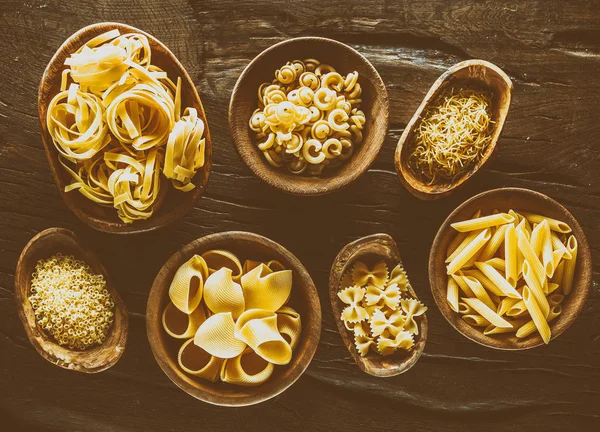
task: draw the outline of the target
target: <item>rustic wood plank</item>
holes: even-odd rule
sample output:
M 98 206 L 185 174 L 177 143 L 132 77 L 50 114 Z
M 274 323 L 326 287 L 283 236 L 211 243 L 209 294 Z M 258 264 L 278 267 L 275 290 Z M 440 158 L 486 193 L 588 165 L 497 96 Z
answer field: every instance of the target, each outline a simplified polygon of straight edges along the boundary
M 600 172 L 599 132 L 600 1 L 503 1 L 473 2 L 467 0 L 304 2 L 294 5 L 284 1 L 214 1 L 4 0 L 0 6 L 4 37 L 0 39 L 0 199 L 0 402 L 3 423 L 15 430 L 123 431 L 144 430 L 257 430 L 261 428 L 291 430 L 386 430 L 402 428 L 433 431 L 449 431 L 479 428 L 490 430 L 597 430 L 600 425 L 600 265 Z M 36 103 L 37 87 L 46 64 L 63 40 L 83 25 L 105 20 L 123 21 L 153 34 L 173 50 L 187 69 L 202 98 L 211 130 L 214 148 L 213 169 L 207 194 L 183 220 L 157 232 L 127 238 L 102 234 L 85 227 L 66 209 L 53 182 L 40 140 Z M 158 269 L 174 251 L 198 236 L 231 229 L 248 230 L 271 237 L 294 252 L 307 267 L 318 287 L 323 309 L 323 331 L 317 355 L 303 377 L 280 397 L 261 405 L 242 409 L 217 408 L 196 401 L 172 385 L 154 361 L 146 338 L 144 317 L 148 290 Z M 441 221 L 462 201 L 480 191 L 503 186 L 527 187 L 545 193 L 563 203 L 579 220 L 587 234 L 596 261 L 593 286 L 584 312 L 569 330 L 549 346 L 519 353 L 496 352 L 469 342 L 448 325 L 434 305 L 427 281 L 428 250 Z M 332 196 L 301 198 L 281 194 L 252 176 L 233 148 L 226 123 L 230 93 L 240 72 L 255 55 L 277 41 L 300 35 L 330 36 L 357 48 L 375 65 L 387 86 L 390 99 L 390 131 L 375 165 L 353 185 Z M 44 361 L 29 344 L 17 316 L 12 290 L 15 265 L 21 249 L 35 233 L 55 225 L 75 230 L 104 262 L 130 311 L 130 335 L 125 355 L 113 369 L 92 377 L 61 370 Z M 515 82 L 512 106 L 495 155 L 476 180 L 452 196 L 434 203 L 420 202 L 401 187 L 393 168 L 393 151 L 404 128 L 433 81 L 451 64 L 476 56 L 499 64 Z M 420 298 L 429 305 L 429 338 L 424 354 L 412 371 L 394 378 L 378 379 L 359 372 L 339 337 L 327 299 L 327 280 L 331 263 L 343 244 L 374 232 L 387 232 L 397 241 L 405 266 Z

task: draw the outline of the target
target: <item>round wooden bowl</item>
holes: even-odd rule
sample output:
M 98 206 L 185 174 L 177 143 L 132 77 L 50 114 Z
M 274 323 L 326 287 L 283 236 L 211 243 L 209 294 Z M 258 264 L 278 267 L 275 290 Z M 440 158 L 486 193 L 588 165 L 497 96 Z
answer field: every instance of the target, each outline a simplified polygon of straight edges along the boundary
M 395 156 L 395 168 L 402 183 L 411 194 L 423 200 L 433 200 L 449 195 L 472 177 L 489 159 L 495 150 L 498 138 L 502 130 L 510 105 L 513 85 L 508 75 L 495 65 L 489 62 L 481 60 L 466 60 L 451 67 L 436 80 L 406 127 L 397 145 Z M 423 112 L 430 104 L 434 102 L 440 93 L 446 90 L 450 86 L 469 88 L 482 88 L 487 89 L 493 93 L 491 112 L 494 126 L 490 133 L 492 138 L 481 159 L 469 169 L 455 178 L 453 182 L 429 185 L 416 176 L 409 167 L 408 161 L 415 136 Z
M 335 40 L 319 37 L 301 37 L 286 40 L 269 47 L 252 60 L 239 77 L 232 94 L 229 107 L 229 127 L 236 148 L 242 159 L 257 176 L 272 186 L 285 192 L 298 195 L 316 195 L 327 194 L 351 183 L 364 173 L 375 159 L 381 148 L 387 133 L 388 125 L 389 107 L 387 91 L 381 78 L 371 63 L 360 53 L 349 46 Z M 297 175 L 270 165 L 258 148 L 254 133 L 249 127 L 249 121 L 258 104 L 257 92 L 261 83 L 273 81 L 276 70 L 289 61 L 306 58 L 315 58 L 332 66 L 343 75 L 355 71 L 359 73 L 359 82 L 362 88 L 362 109 L 366 116 L 363 142 L 357 146 L 353 155 L 339 167 L 330 171 L 325 170 L 322 176 L 311 176 Z
M 194 205 L 201 196 L 205 193 L 211 169 L 212 147 L 208 124 L 199 95 L 191 79 L 183 66 L 169 49 L 155 37 L 141 30 L 124 24 L 109 22 L 102 22 L 85 27 L 73 34 L 62 44 L 48 64 L 41 79 L 38 92 L 38 113 L 44 147 L 55 181 L 66 204 L 77 217 L 93 228 L 102 231 L 123 234 L 151 231 L 164 226 L 184 216 Z M 62 71 L 66 68 L 63 61 L 93 37 L 114 29 L 120 30 L 121 34 L 138 33 L 147 36 L 152 52 L 152 64 L 161 67 L 171 79 L 182 78 L 182 109 L 189 107 L 195 108 L 205 125 L 205 166 L 192 178 L 196 188 L 189 192 L 175 190 L 163 176 L 162 190 L 166 191 L 165 196 L 159 198 L 162 202 L 150 218 L 127 224 L 119 219 L 115 208 L 102 206 L 91 201 L 77 191 L 65 192 L 65 187 L 74 181 L 58 161 L 59 154 L 48 131 L 46 121 L 48 105 L 60 89 Z
M 19 316 L 22 322 L 29 340 L 40 355 L 50 362 L 63 368 L 85 373 L 96 373 L 107 369 L 114 365 L 120 358 L 125 350 L 128 332 L 128 315 L 126 307 L 115 288 L 108 274 L 96 255 L 82 245 L 79 239 L 72 231 L 61 228 L 51 228 L 41 232 L 31 239 L 22 252 L 19 258 L 15 274 L 15 296 Z M 39 259 L 46 259 L 57 253 L 76 256 L 75 258 L 86 262 L 94 273 L 103 275 L 107 284 L 107 289 L 113 298 L 115 305 L 114 320 L 106 340 L 101 344 L 82 351 L 70 349 L 59 345 L 36 324 L 34 311 L 28 299 L 31 286 L 31 276 Z
M 441 226 L 435 238 L 431 249 L 429 261 L 429 276 L 432 293 L 436 303 L 445 319 L 460 333 L 479 344 L 492 348 L 506 350 L 522 350 L 545 345 L 537 332 L 525 338 L 520 339 L 509 333 L 490 336 L 483 335 L 482 330 L 471 326 L 464 321 L 459 314 L 451 309 L 446 299 L 447 284 L 446 263 L 446 251 L 456 232 L 450 225 L 455 222 L 469 219 L 478 210 L 489 214 L 496 209 L 502 212 L 510 210 L 531 212 L 563 221 L 569 225 L 578 242 L 578 251 L 573 290 L 564 300 L 562 313 L 549 324 L 553 339 L 562 334 L 575 320 L 584 306 L 592 281 L 592 268 L 591 253 L 585 234 L 577 221 L 567 209 L 557 202 L 545 195 L 531 190 L 518 188 L 503 188 L 484 192 L 469 199 L 452 212 Z
M 155 279 L 149 294 L 146 317 L 146 325 L 149 341 L 155 358 L 166 375 L 181 389 L 198 399 L 212 404 L 224 406 L 243 406 L 256 404 L 277 396 L 293 384 L 307 368 L 317 350 L 321 329 L 321 306 L 316 288 L 306 269 L 294 255 L 276 242 L 257 234 L 233 231 L 214 234 L 203 237 L 189 243 L 171 257 L 160 270 Z M 289 305 L 301 314 L 302 328 L 299 344 L 295 349 L 290 363 L 284 366 L 276 366 L 273 375 L 264 383 L 255 387 L 242 387 L 220 382 L 214 383 L 188 375 L 180 369 L 177 360 L 177 353 L 183 341 L 172 338 L 163 329 L 161 319 L 162 314 L 169 301 L 169 287 L 177 269 L 195 254 L 199 254 L 212 249 L 230 250 L 241 259 L 268 260 L 276 259 L 293 272 L 293 286 Z
M 391 236 L 380 233 L 361 238 L 350 243 L 341 250 L 335 259 L 331 269 L 329 281 L 329 295 L 336 324 L 341 337 L 352 357 L 361 370 L 371 375 L 379 377 L 389 377 L 401 374 L 409 370 L 418 360 L 423 352 L 426 343 L 428 330 L 428 323 L 426 313 L 417 318 L 419 333 L 415 338 L 415 344 L 412 350 L 407 352 L 400 350 L 389 356 L 384 357 L 371 351 L 364 357 L 360 355 L 356 348 L 353 335 L 345 326 L 340 317 L 345 306 L 336 294 L 347 286 L 342 286 L 343 277 L 352 267 L 357 260 L 363 261 L 369 265 L 381 260 L 385 261 L 389 270 L 402 263 L 397 245 Z M 409 292 L 412 297 L 418 299 L 413 287 L 409 285 Z

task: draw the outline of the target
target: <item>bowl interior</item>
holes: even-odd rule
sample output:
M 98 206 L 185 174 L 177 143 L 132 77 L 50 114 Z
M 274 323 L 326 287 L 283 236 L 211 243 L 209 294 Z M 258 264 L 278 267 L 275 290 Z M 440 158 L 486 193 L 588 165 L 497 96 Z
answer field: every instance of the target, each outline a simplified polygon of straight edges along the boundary
M 489 347 L 510 350 L 516 350 L 536 347 L 545 344 L 537 332 L 521 340 L 512 334 L 502 334 L 491 336 L 484 335 L 480 329 L 471 326 L 462 319 L 462 315 L 453 311 L 448 304 L 446 298 L 447 280 L 445 259 L 446 250 L 456 233 L 450 224 L 455 222 L 469 219 L 479 209 L 488 214 L 497 209 L 502 212 L 510 210 L 531 212 L 563 221 L 569 225 L 579 244 L 579 250 L 576 266 L 573 291 L 564 299 L 562 314 L 550 323 L 552 339 L 556 338 L 570 326 L 583 308 L 592 281 L 591 256 L 588 243 L 581 227 L 572 215 L 559 203 L 540 193 L 525 189 L 509 188 L 491 190 L 478 195 L 468 200 L 451 213 L 441 226 L 432 245 L 429 263 L 429 275 L 432 293 L 437 305 L 445 318 L 453 327 L 469 339 Z
M 136 28 L 117 23 L 100 23 L 83 28 L 66 40 L 49 63 L 40 82 L 38 98 L 38 108 L 44 146 L 57 185 L 66 204 L 82 220 L 94 228 L 104 231 L 122 233 L 148 231 L 165 225 L 179 218 L 192 208 L 196 201 L 205 191 L 211 167 L 212 149 L 209 129 L 203 108 L 197 92 L 189 76 L 181 64 L 165 45 L 152 36 Z M 76 191 L 65 193 L 63 189 L 74 181 L 58 161 L 58 153 L 48 132 L 46 122 L 47 108 L 53 97 L 60 92 L 61 74 L 65 68 L 64 61 L 91 38 L 113 29 L 119 29 L 122 34 L 139 33 L 148 37 L 152 53 L 151 63 L 162 68 L 173 81 L 180 76 L 182 80 L 182 110 L 186 107 L 195 107 L 205 126 L 205 166 L 199 170 L 193 179 L 196 189 L 185 193 L 174 189 L 167 180 L 162 182 L 161 188 L 167 192 L 162 203 L 149 219 L 137 221 L 127 225 L 118 218 L 116 209 L 99 205 L 91 201 Z
M 372 64 L 358 52 L 343 43 L 330 39 L 315 37 L 306 37 L 288 40 L 270 47 L 257 56 L 242 73 L 234 89 L 230 104 L 229 118 L 230 128 L 235 145 L 242 158 L 256 175 L 271 185 L 289 193 L 311 195 L 328 193 L 353 181 L 368 168 L 378 154 L 387 133 L 388 115 L 388 95 L 382 80 Z M 356 70 L 359 74 L 359 83 L 362 89 L 362 100 L 361 109 L 365 113 L 366 121 L 362 143 L 357 146 L 351 158 L 335 169 L 325 170 L 321 176 L 296 175 L 270 165 L 257 147 L 257 142 L 254 135 L 248 124 L 253 112 L 258 106 L 258 89 L 261 83 L 273 81 L 276 70 L 291 60 L 315 58 L 323 63 L 328 63 L 344 76 Z
M 147 328 L 151 346 L 155 357 L 162 369 L 173 382 L 189 394 L 201 400 L 218 405 L 243 406 L 261 402 L 282 392 L 294 382 L 304 371 L 310 362 L 317 348 L 321 327 L 321 309 L 315 286 L 307 272 L 299 261 L 288 251 L 274 242 L 256 234 L 244 233 L 222 233 L 207 236 L 190 243 L 170 258 L 160 271 L 155 280 L 149 296 L 147 315 Z M 283 263 L 285 267 L 293 271 L 293 281 L 291 297 L 288 304 L 300 313 L 302 326 L 301 336 L 290 363 L 284 366 L 276 366 L 273 374 L 265 383 L 255 387 L 243 387 L 220 382 L 213 383 L 187 374 L 180 369 L 177 360 L 178 350 L 185 341 L 172 338 L 164 331 L 161 321 L 162 312 L 169 302 L 168 288 L 178 267 L 195 254 L 199 254 L 212 249 L 226 249 L 237 255 L 243 263 L 244 259 L 262 260 L 266 261 L 276 259 Z

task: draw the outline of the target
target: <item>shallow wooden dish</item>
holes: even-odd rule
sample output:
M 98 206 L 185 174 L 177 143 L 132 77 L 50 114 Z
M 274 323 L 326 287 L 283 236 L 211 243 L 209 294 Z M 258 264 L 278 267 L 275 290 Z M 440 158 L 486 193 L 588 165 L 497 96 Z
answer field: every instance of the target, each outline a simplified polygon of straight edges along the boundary
M 107 369 L 114 365 L 120 358 L 125 350 L 128 332 L 128 315 L 126 307 L 115 288 L 108 274 L 96 255 L 82 245 L 79 239 L 72 231 L 61 228 L 51 228 L 43 231 L 32 238 L 23 250 L 19 258 L 15 274 L 15 296 L 17 304 L 18 313 L 26 332 L 28 339 L 41 356 L 50 362 L 63 368 L 86 373 L 96 373 Z M 103 344 L 88 349 L 84 351 L 70 349 L 57 344 L 41 329 L 36 325 L 34 311 L 28 299 L 31 285 L 31 276 L 37 263 L 41 259 L 46 259 L 59 252 L 65 255 L 72 255 L 88 264 L 95 273 L 103 275 L 107 283 L 107 289 L 112 296 L 115 304 L 114 320 L 107 338 Z
M 44 147 L 55 181 L 66 204 L 76 216 L 91 227 L 101 231 L 116 233 L 135 233 L 149 231 L 162 227 L 184 216 L 205 192 L 211 169 L 212 147 L 208 124 L 200 98 L 191 79 L 183 66 L 169 49 L 157 39 L 144 31 L 124 24 L 109 22 L 103 22 L 84 27 L 68 38 L 60 47 L 47 66 L 40 82 L 38 93 L 38 113 Z M 52 99 L 60 91 L 61 74 L 65 67 L 63 61 L 91 38 L 113 29 L 119 29 L 122 34 L 135 32 L 144 35 L 148 38 L 152 52 L 152 63 L 162 68 L 174 81 L 178 75 L 182 80 L 182 110 L 186 107 L 195 107 L 205 126 L 205 165 L 192 179 L 197 188 L 187 193 L 176 190 L 166 180 L 163 185 L 163 190 L 168 190 L 163 202 L 149 219 L 137 221 L 127 225 L 118 218 L 116 208 L 99 206 L 76 191 L 64 193 L 65 186 L 72 183 L 70 176 L 60 164 L 58 158 L 58 152 L 48 132 L 46 122 L 47 108 Z
M 206 236 L 193 241 L 174 254 L 161 269 L 157 275 L 150 291 L 147 305 L 146 322 L 147 333 L 154 357 L 166 375 L 180 388 L 195 398 L 212 404 L 224 406 L 243 406 L 256 404 L 277 396 L 293 384 L 307 368 L 317 349 L 321 330 L 321 306 L 316 288 L 309 274 L 297 258 L 289 251 L 277 243 L 260 235 L 246 232 L 224 232 Z M 171 338 L 163 329 L 161 319 L 162 313 L 169 301 L 168 291 L 174 275 L 178 268 L 195 254 L 199 254 L 212 249 L 225 249 L 237 254 L 240 259 L 268 260 L 277 259 L 293 272 L 293 287 L 289 304 L 301 314 L 302 326 L 301 339 L 293 354 L 292 360 L 288 365 L 276 367 L 274 372 L 267 382 L 255 387 L 242 387 L 220 382 L 214 383 L 197 378 L 187 374 L 180 369 L 177 362 L 177 352 L 183 341 Z
M 428 325 L 426 314 L 416 319 L 419 326 L 419 333 L 416 337 L 414 348 L 408 352 L 400 350 L 390 356 L 384 357 L 372 352 L 363 358 L 357 351 L 352 334 L 346 328 L 340 318 L 344 305 L 336 294 L 341 288 L 340 283 L 344 275 L 352 266 L 356 260 L 362 260 L 370 265 L 379 260 L 383 260 L 387 263 L 389 270 L 402 262 L 396 243 L 390 235 L 380 233 L 364 237 L 350 243 L 341 250 L 335 259 L 330 273 L 329 284 L 329 294 L 336 325 L 344 343 L 348 349 L 354 360 L 361 370 L 371 375 L 379 377 L 390 377 L 406 372 L 415 364 L 420 357 L 426 345 Z M 418 299 L 413 287 L 409 285 L 409 292 L 414 298 Z
M 562 314 L 550 323 L 552 340 L 561 335 L 575 320 L 583 308 L 592 282 L 592 265 L 590 249 L 585 235 L 580 225 L 570 212 L 557 202 L 545 195 L 531 190 L 518 188 L 503 188 L 484 192 L 469 199 L 452 212 L 441 226 L 435 238 L 431 249 L 429 261 L 429 277 L 432 293 L 438 307 L 445 318 L 457 331 L 473 341 L 491 348 L 506 350 L 522 350 L 544 345 L 543 341 L 537 332 L 523 339 L 516 338 L 513 334 L 502 334 L 491 336 L 484 335 L 481 330 L 471 326 L 464 321 L 460 314 L 453 312 L 446 300 L 447 280 L 445 259 L 447 247 L 456 233 L 449 224 L 468 219 L 478 210 L 489 213 L 496 209 L 502 212 L 510 210 L 531 212 L 563 221 L 571 227 L 579 246 L 573 291 L 564 299 Z
M 319 195 L 332 192 L 352 182 L 365 172 L 375 159 L 384 141 L 388 127 L 389 108 L 387 91 L 383 82 L 377 71 L 367 59 L 354 49 L 338 41 L 320 37 L 302 37 L 285 40 L 268 48 L 252 60 L 241 74 L 233 90 L 229 107 L 229 127 L 236 148 L 242 159 L 257 176 L 272 186 L 285 192 L 298 195 Z M 356 149 L 352 157 L 339 167 L 321 176 L 310 176 L 296 175 L 270 165 L 259 150 L 253 133 L 249 127 L 249 121 L 258 104 L 257 92 L 261 83 L 273 81 L 275 71 L 289 61 L 303 58 L 315 58 L 332 66 L 343 75 L 356 70 L 359 74 L 359 82 L 363 90 L 362 97 L 362 109 L 366 116 L 366 121 L 363 141 Z
M 482 60 L 467 60 L 454 65 L 436 80 L 406 127 L 398 143 L 395 154 L 395 168 L 402 183 L 411 194 L 423 200 L 434 200 L 450 194 L 473 176 L 489 159 L 494 151 L 509 110 L 513 85 L 510 79 L 500 68 L 493 64 Z M 408 159 L 414 139 L 415 129 L 419 126 L 422 113 L 437 96 L 448 87 L 453 85 L 469 88 L 473 85 L 486 88 L 493 92 L 492 111 L 492 120 L 495 124 L 491 133 L 492 139 L 481 159 L 468 170 L 456 178 L 452 183 L 428 185 L 412 173 L 408 165 Z

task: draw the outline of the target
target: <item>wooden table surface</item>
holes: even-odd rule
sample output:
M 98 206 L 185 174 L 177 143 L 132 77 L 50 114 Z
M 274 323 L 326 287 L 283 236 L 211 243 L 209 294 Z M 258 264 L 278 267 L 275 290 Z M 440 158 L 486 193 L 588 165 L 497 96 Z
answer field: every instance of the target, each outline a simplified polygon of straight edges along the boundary
M 0 11 L 0 273 L 0 429 L 7 431 L 184 431 L 191 430 L 376 431 L 399 430 L 436 431 L 476 430 L 586 431 L 600 428 L 600 168 L 600 1 L 421 1 L 274 2 L 239 0 L 211 1 L 1 0 Z M 66 37 L 87 24 L 105 20 L 120 21 L 150 32 L 172 49 L 186 67 L 202 97 L 214 143 L 213 169 L 207 194 L 185 218 L 157 232 L 126 237 L 101 233 L 84 226 L 63 204 L 42 148 L 37 115 L 37 86 L 47 62 Z M 215 407 L 193 399 L 170 382 L 154 361 L 145 333 L 145 310 L 148 292 L 157 271 L 173 252 L 197 237 L 226 230 L 244 230 L 264 234 L 289 248 L 304 263 L 317 284 L 323 309 L 323 328 L 318 351 L 306 373 L 282 395 L 258 406 L 235 409 Z M 428 284 L 427 267 L 429 248 L 440 223 L 458 204 L 480 191 L 507 186 L 525 187 L 542 192 L 566 205 L 585 229 L 594 254 L 594 283 L 582 315 L 568 331 L 548 346 L 524 352 L 499 352 L 470 342 L 451 328 L 435 307 Z M 228 100 L 238 75 L 253 57 L 267 47 L 288 37 L 314 35 L 335 38 L 356 48 L 374 64 L 386 84 L 390 99 L 390 129 L 381 153 L 369 171 L 347 189 L 327 196 L 304 198 L 281 194 L 253 176 L 234 151 L 227 123 Z M 115 367 L 103 373 L 89 376 L 60 369 L 43 360 L 30 345 L 17 315 L 13 294 L 14 269 L 21 249 L 32 236 L 47 227 L 67 227 L 79 233 L 105 263 L 130 311 L 130 330 L 127 351 Z M 478 178 L 452 196 L 436 202 L 420 202 L 403 189 L 393 168 L 393 152 L 401 133 L 434 80 L 452 64 L 470 58 L 482 58 L 503 67 L 515 84 L 512 104 L 495 156 Z M 430 332 L 425 352 L 416 366 L 404 375 L 380 380 L 362 373 L 352 361 L 337 332 L 327 294 L 327 278 L 334 256 L 346 242 L 376 232 L 390 233 L 398 242 L 407 271 L 421 299 L 429 306 Z

